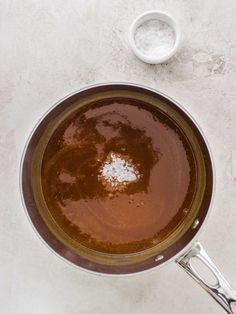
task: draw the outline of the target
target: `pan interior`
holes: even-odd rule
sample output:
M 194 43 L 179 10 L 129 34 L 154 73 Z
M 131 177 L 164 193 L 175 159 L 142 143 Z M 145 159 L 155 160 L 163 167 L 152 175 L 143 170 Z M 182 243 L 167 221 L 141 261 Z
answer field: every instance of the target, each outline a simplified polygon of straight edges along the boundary
M 198 140 L 191 126 L 176 107 L 161 99 L 135 91 L 114 90 L 100 92 L 77 99 L 54 115 L 46 124 L 33 153 L 31 175 L 34 198 L 41 216 L 53 235 L 69 249 L 89 260 L 112 265 L 132 264 L 162 253 L 182 237 L 194 222 L 200 210 L 206 187 L 206 170 L 204 157 Z M 122 171 L 123 175 L 118 174 Z

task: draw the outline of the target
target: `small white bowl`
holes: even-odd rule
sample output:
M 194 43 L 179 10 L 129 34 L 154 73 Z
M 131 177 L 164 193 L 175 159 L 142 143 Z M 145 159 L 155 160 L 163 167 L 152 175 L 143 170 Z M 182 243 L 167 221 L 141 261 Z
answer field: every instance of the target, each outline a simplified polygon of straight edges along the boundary
M 138 58 L 144 62 L 151 64 L 155 64 L 162 63 L 166 61 L 172 57 L 176 52 L 179 46 L 180 42 L 180 30 L 178 25 L 174 18 L 168 14 L 160 11 L 148 11 L 137 17 L 132 24 L 130 28 L 129 35 L 129 41 L 132 49 L 134 53 Z M 160 57 L 151 57 L 144 54 L 138 49 L 136 45 L 134 36 L 137 29 L 140 25 L 147 21 L 152 20 L 154 20 L 157 19 L 164 22 L 168 24 L 173 28 L 175 35 L 175 42 L 173 47 L 167 54 Z

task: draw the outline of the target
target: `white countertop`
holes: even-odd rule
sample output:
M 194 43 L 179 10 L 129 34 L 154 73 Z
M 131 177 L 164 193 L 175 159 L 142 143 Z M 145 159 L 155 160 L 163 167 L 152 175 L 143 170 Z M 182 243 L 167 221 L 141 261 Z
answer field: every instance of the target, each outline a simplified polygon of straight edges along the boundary
M 24 144 L 35 123 L 50 106 L 65 95 L 89 84 L 110 81 L 128 81 L 153 87 L 167 94 L 182 104 L 196 119 L 206 134 L 213 152 L 216 168 L 216 195 L 212 213 L 200 238 L 207 251 L 230 282 L 236 287 L 236 31 L 236 2 L 232 0 L 159 0 L 131 1 L 124 0 L 16 1 L 3 0 L 0 4 L 0 176 L 1 184 L 0 215 L 0 314 L 130 314 L 179 313 L 184 314 L 223 313 L 222 309 L 191 279 L 174 262 L 161 269 L 129 278 L 106 278 L 92 275 L 72 267 L 50 252 L 41 242 L 35 234 L 25 215 L 20 198 L 18 181 L 20 160 Z M 128 45 L 127 34 L 130 24 L 137 15 L 152 9 L 166 10 L 178 20 L 183 31 L 183 44 L 177 55 L 166 64 L 154 66 L 144 64 L 135 57 Z

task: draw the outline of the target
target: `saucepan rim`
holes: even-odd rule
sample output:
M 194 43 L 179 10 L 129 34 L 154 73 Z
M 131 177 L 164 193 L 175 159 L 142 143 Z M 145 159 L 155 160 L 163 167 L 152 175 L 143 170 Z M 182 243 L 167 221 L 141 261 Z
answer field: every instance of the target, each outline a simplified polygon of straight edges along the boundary
M 147 86 L 126 81 L 127 82 L 108 82 L 98 83 L 86 86 L 75 91 L 67 95 L 52 105 L 42 116 L 35 125 L 28 137 L 23 149 L 20 163 L 19 180 L 19 185 L 21 198 L 24 210 L 27 217 L 33 229 L 39 238 L 50 251 L 67 263 L 75 268 L 80 269 L 91 274 L 95 274 L 100 276 L 119 277 L 124 277 L 131 276 L 148 272 L 164 266 L 169 263 L 176 260 L 183 254 L 188 251 L 191 247 L 198 239 L 200 232 L 202 232 L 205 226 L 211 212 L 215 194 L 216 177 L 215 172 L 215 167 L 212 152 L 208 141 L 203 131 L 197 122 L 194 118 L 182 105 L 172 98 L 164 93 L 156 89 Z M 100 272 L 94 271 L 75 264 L 64 257 L 54 250 L 46 241 L 39 232 L 33 222 L 29 214 L 25 201 L 23 190 L 23 167 L 26 154 L 28 146 L 36 130 L 40 124 L 51 111 L 61 103 L 72 96 L 76 94 L 90 89 L 105 86 L 107 85 L 118 86 L 127 86 L 139 88 L 152 92 L 163 97 L 171 102 L 184 112 L 187 116 L 193 123 L 200 134 L 205 143 L 208 152 L 211 165 L 212 175 L 212 186 L 211 197 L 208 209 L 206 215 L 202 224 L 198 229 L 192 239 L 176 254 L 164 262 L 153 267 L 139 271 L 130 273 L 124 273 L 120 274 Z

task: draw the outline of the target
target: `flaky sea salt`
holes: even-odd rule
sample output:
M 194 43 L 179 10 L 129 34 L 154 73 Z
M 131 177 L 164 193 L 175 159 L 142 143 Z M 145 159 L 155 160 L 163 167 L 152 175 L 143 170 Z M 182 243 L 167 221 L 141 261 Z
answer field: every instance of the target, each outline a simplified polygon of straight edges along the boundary
M 145 55 L 152 58 L 159 58 L 164 56 L 170 52 L 174 46 L 175 42 L 175 33 L 173 29 L 169 24 L 157 19 L 152 19 L 141 24 L 137 29 L 134 36 L 135 43 L 138 49 Z
M 109 185 L 113 188 L 119 187 L 118 188 L 124 187 L 129 183 L 137 181 L 140 177 L 140 175 L 138 171 L 135 166 L 136 165 L 133 165 L 131 160 L 128 159 L 123 156 L 113 153 L 111 153 L 103 165 L 100 170 L 100 174 L 104 183 Z

